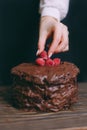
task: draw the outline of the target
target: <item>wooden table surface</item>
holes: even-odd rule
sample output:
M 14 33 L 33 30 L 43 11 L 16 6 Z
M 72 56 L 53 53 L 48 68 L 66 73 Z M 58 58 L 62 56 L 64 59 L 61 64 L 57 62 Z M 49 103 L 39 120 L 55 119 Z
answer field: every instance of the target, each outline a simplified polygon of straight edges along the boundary
M 70 110 L 66 110 L 55 113 L 32 113 L 26 112 L 19 110 L 18 110 L 11 105 L 9 101 L 10 101 L 11 97 L 10 88 L 10 86 L 0 86 L 0 130 L 87 130 L 87 83 L 79 83 L 79 98 L 78 103 L 74 104 Z

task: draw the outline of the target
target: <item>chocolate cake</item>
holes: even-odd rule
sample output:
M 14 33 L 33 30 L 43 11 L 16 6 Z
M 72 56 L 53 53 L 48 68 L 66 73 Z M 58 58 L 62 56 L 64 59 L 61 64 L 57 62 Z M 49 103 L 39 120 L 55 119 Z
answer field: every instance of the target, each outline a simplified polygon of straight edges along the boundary
M 65 108 L 69 108 L 73 103 L 77 102 L 78 96 L 78 89 L 77 76 L 79 72 L 79 70 L 77 66 L 71 63 L 67 62 L 63 62 L 59 65 L 54 67 L 55 66 L 39 66 L 33 63 L 23 63 L 19 65 L 12 68 L 11 72 L 13 76 L 13 97 L 14 97 L 13 101 L 16 107 L 17 106 L 19 108 L 24 109 L 28 111 L 39 111 L 48 112 L 52 111 L 56 112 Z

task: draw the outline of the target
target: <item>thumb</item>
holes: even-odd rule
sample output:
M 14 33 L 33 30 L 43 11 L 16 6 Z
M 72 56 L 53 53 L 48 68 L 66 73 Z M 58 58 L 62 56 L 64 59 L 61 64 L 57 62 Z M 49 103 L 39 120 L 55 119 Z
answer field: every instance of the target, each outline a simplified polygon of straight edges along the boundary
M 38 49 L 36 55 L 39 55 L 45 48 L 46 41 L 47 37 L 46 32 L 42 34 L 41 34 L 39 38 L 38 45 Z

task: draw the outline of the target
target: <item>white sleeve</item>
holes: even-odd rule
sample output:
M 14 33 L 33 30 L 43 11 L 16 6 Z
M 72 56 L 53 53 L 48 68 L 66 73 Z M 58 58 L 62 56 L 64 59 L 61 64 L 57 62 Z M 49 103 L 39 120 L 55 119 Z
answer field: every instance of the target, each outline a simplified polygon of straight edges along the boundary
M 40 7 L 39 11 L 42 17 L 43 16 L 51 16 L 59 20 L 61 20 L 65 18 L 67 14 L 69 6 L 69 0 L 40 0 Z

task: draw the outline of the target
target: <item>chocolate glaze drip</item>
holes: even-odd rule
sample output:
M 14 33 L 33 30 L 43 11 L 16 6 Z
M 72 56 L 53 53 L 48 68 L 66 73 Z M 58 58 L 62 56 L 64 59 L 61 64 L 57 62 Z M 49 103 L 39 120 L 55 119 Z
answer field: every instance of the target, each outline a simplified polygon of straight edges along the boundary
M 78 91 L 77 76 L 78 72 L 79 74 L 79 69 L 73 64 L 66 62 L 63 63 L 57 67 L 48 67 L 46 66 L 42 67 L 38 67 L 38 66 L 33 64 L 29 64 L 25 63 L 15 67 L 12 69 L 12 73 L 14 77 L 13 86 L 13 95 L 14 99 L 13 100 L 15 105 L 20 108 L 25 109 L 27 109 L 27 111 L 42 111 L 47 112 L 54 111 L 56 112 L 67 107 L 69 108 L 71 105 L 72 104 L 76 102 L 78 98 Z

